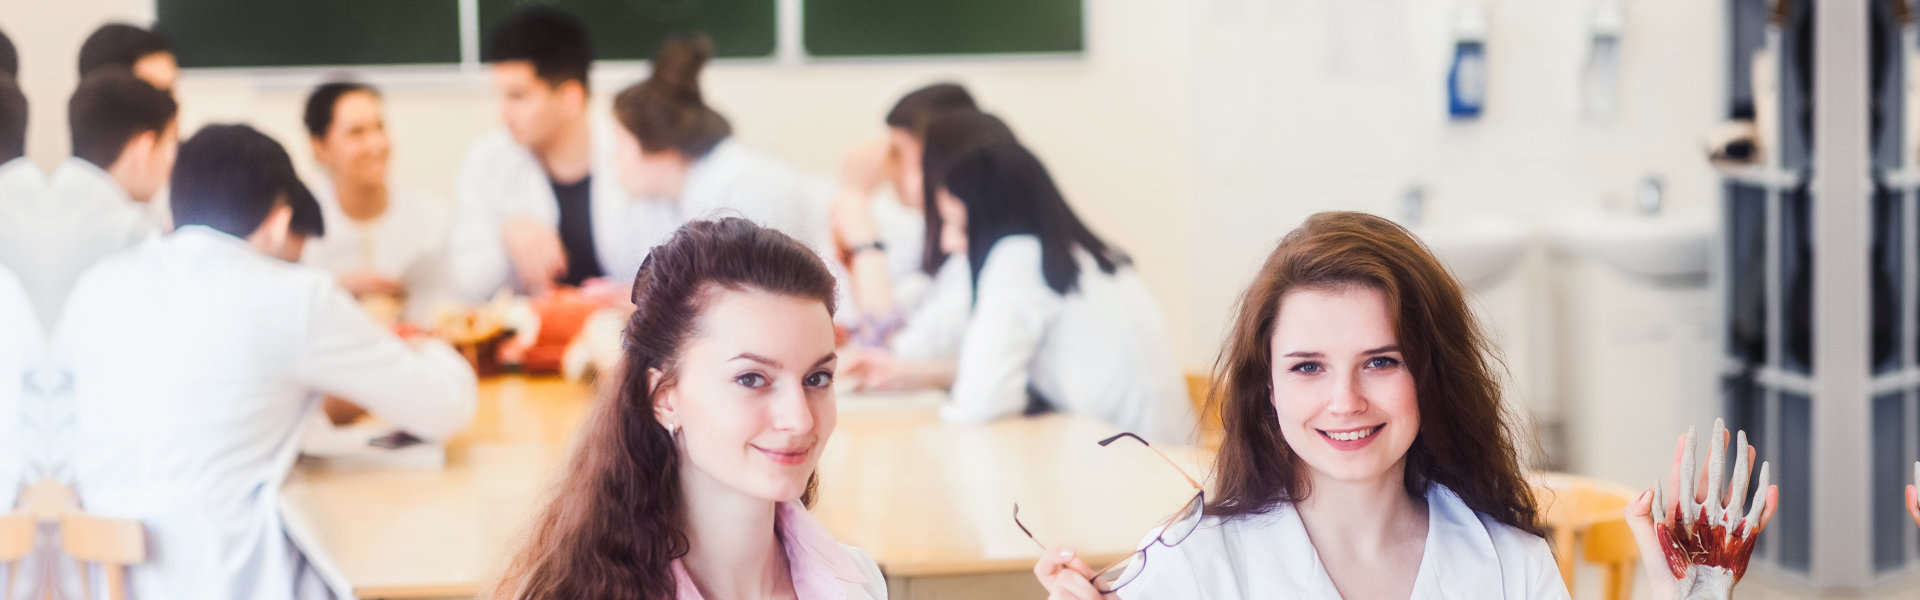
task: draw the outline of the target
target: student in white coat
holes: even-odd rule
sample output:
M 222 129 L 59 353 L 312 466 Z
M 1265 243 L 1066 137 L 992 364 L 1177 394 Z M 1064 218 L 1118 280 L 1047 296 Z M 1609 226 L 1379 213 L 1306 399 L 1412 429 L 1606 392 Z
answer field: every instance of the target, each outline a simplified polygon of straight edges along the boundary
M 924 155 L 929 124 L 944 114 L 978 112 L 977 104 L 965 88 L 953 83 L 936 83 L 915 90 L 900 98 L 884 118 L 887 135 L 857 144 L 843 159 L 838 190 L 833 203 L 833 239 L 841 262 L 847 266 L 849 284 L 860 318 L 852 329 L 854 345 L 882 349 L 932 288 L 931 273 L 923 271 L 925 231 L 921 160 Z M 883 182 L 890 182 L 891 201 L 876 193 Z
M 1156 303 L 1125 255 L 1093 234 L 1074 214 L 1037 158 L 1018 143 L 1002 142 L 981 147 L 954 161 L 934 195 L 942 223 L 940 243 L 946 252 L 967 257 L 973 285 L 971 311 L 951 378 L 951 402 L 941 410 L 947 420 L 974 422 L 1021 414 L 1034 404 L 1099 418 L 1158 442 L 1185 442 L 1193 436 L 1196 421 Z M 860 375 L 866 366 L 853 365 L 848 373 Z M 918 366 L 907 371 L 932 371 Z
M 53 338 L 55 358 L 69 367 L 74 384 L 76 492 L 89 513 L 140 520 L 148 531 L 150 559 L 129 572 L 134 597 L 263 599 L 325 597 L 345 590 L 326 585 L 281 522 L 278 492 L 297 455 L 297 433 L 320 393 L 349 398 L 384 420 L 425 438 L 443 438 L 465 427 L 474 413 L 475 375 L 460 355 L 439 341 L 404 341 L 377 324 L 322 270 L 277 259 L 292 216 L 286 200 L 300 184 L 282 147 L 245 125 L 208 126 L 182 145 L 172 192 L 176 231 L 104 260 L 85 274 L 73 293 L 67 318 Z
M 1096 575 L 1067 550 L 1048 550 L 1035 569 L 1053 598 L 1091 599 L 1111 590 L 1127 600 L 1297 598 L 1566 598 L 1568 594 L 1542 531 L 1536 505 L 1516 451 L 1516 423 L 1501 408 L 1498 364 L 1489 341 L 1472 316 L 1460 286 L 1433 255 L 1398 224 L 1360 213 L 1321 213 L 1283 238 L 1245 294 L 1213 377 L 1226 434 L 1214 465 L 1214 490 L 1195 498 L 1149 538 L 1132 560 Z
M 872 559 L 861 550 L 839 544 L 807 511 L 816 485 L 815 471 L 836 426 L 834 324 L 835 278 L 812 249 L 779 232 L 738 217 L 688 223 L 650 254 L 636 275 L 622 359 L 582 432 L 557 491 L 510 564 L 493 596 L 518 600 L 572 599 L 695 600 L 702 598 L 792 598 L 798 600 L 876 600 L 886 598 L 886 582 Z
M 27 225 L 11 244 L 0 245 L 0 262 L 12 266 L 33 299 L 39 319 L 49 331 L 57 323 L 67 295 L 82 271 L 104 256 L 129 247 L 163 229 L 163 220 L 148 203 L 165 186 L 177 148 L 177 106 L 171 97 L 124 70 L 101 68 L 81 81 L 70 100 L 68 110 L 73 155 L 53 172 L 46 193 L 38 197 L 9 198 L 10 211 Z
M 664 229 L 656 225 L 623 233 L 653 245 L 683 221 L 727 212 L 779 230 L 819 249 L 827 234 L 830 187 L 825 181 L 813 181 L 780 162 L 733 141 L 730 123 L 705 103 L 699 82 L 700 74 L 715 52 L 711 40 L 702 34 L 669 36 L 653 58 L 649 78 L 626 88 L 614 98 L 613 112 L 621 126 L 616 151 L 622 170 L 622 182 L 631 196 L 646 198 L 672 215 L 673 221 Z
M 28 209 L 40 206 L 46 189 L 46 176 L 25 154 L 26 133 L 29 114 L 27 100 L 14 78 L 4 72 L 5 60 L 12 47 L 5 43 L 4 34 L 0 34 L 0 266 L 10 266 L 31 257 L 32 248 L 25 246 L 29 233 L 36 224 L 30 222 Z
M 400 302 L 403 320 L 418 325 L 427 325 L 437 304 L 452 302 L 445 255 L 447 234 L 452 222 L 449 207 L 437 198 L 407 192 L 388 185 L 390 140 L 386 131 L 379 92 L 364 83 L 334 82 L 321 85 L 308 96 L 303 119 L 316 161 L 325 175 L 310 188 L 319 202 L 328 234 L 309 243 L 301 259 L 336 274 L 343 288 L 360 300 L 381 296 Z
M 468 302 L 480 302 L 502 289 L 538 295 L 556 286 L 576 286 L 610 273 L 623 274 L 635 271 L 649 246 L 680 223 L 663 204 L 639 201 L 625 193 L 615 171 L 613 126 L 588 115 L 588 76 L 594 52 L 586 29 L 577 17 L 551 5 L 533 4 L 513 12 L 489 34 L 487 57 L 506 130 L 489 134 L 472 145 L 460 169 L 456 193 L 457 209 L 447 257 L 455 291 Z

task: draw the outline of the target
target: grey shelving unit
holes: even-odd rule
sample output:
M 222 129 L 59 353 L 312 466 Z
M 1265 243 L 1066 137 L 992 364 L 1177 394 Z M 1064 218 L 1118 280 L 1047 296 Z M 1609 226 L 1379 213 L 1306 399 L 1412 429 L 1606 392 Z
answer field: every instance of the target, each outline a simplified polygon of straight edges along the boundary
M 1769 25 L 1772 0 L 1734 0 L 1731 4 L 1729 118 L 1753 118 L 1755 94 L 1751 58 L 1756 50 L 1771 46 L 1777 58 L 1778 141 L 1762 151 L 1764 162 L 1751 166 L 1722 169 L 1723 212 L 1720 259 L 1724 323 L 1721 411 L 1731 428 L 1745 430 L 1781 485 L 1781 508 L 1755 551 L 1755 565 L 1803 580 L 1811 575 L 1814 541 L 1808 483 L 1813 463 L 1811 417 L 1815 396 L 1810 294 L 1814 250 L 1809 225 L 1813 205 L 1810 95 L 1811 85 L 1809 21 L 1812 7 L 1803 1 L 1790 9 L 1785 24 Z

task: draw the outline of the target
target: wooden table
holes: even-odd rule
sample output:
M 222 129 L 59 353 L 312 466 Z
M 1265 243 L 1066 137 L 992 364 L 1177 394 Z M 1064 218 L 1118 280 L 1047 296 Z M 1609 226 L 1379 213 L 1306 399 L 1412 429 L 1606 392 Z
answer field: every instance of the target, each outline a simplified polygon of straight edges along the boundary
M 1096 420 L 1058 415 L 971 425 L 942 423 L 935 414 L 939 394 L 908 397 L 842 396 L 839 425 L 822 459 L 816 515 L 840 541 L 867 550 L 881 566 L 896 598 L 932 598 L 956 593 L 1002 598 L 1008 589 L 1039 590 L 1027 573 L 1041 551 L 1012 524 L 1012 504 L 1021 502 L 1021 519 L 1047 544 L 1075 546 L 1092 562 L 1111 560 L 1129 553 L 1145 532 L 1189 497 L 1193 489 L 1151 451 L 1126 441 L 1104 449 L 1094 443 L 1116 430 Z M 471 597 L 497 574 L 555 479 L 570 437 L 590 404 L 590 389 L 551 379 L 504 378 L 483 383 L 474 426 L 448 443 L 448 466 L 441 470 L 342 468 L 302 463 L 281 493 L 289 527 L 312 542 L 315 564 L 347 581 L 357 595 L 367 598 Z M 1191 448 L 1163 448 L 1198 477 L 1204 470 L 1204 453 Z

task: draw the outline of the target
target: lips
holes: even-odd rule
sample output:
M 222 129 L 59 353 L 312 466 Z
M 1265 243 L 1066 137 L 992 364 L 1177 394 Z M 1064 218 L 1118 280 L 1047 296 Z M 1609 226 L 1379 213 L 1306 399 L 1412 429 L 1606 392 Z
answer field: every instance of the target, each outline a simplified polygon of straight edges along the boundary
M 1360 449 L 1368 445 L 1386 425 L 1384 424 L 1372 426 L 1335 430 L 1316 429 L 1315 431 L 1330 445 L 1337 450 L 1348 451 Z
M 756 445 L 752 447 L 760 452 L 770 461 L 779 465 L 797 465 L 805 462 L 811 452 L 812 447 L 792 447 L 772 449 L 761 447 Z

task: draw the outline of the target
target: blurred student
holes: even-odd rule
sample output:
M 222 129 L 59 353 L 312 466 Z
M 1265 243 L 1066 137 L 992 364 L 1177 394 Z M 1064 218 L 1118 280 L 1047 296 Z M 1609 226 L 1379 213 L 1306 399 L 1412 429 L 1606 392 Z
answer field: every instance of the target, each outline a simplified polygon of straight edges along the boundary
M 649 78 L 624 89 L 614 98 L 613 112 L 622 127 L 616 137 L 621 182 L 631 197 L 647 198 L 662 219 L 620 233 L 651 245 L 663 240 L 683 222 L 723 212 L 743 217 L 811 244 L 825 239 L 826 187 L 820 186 L 816 195 L 806 179 L 790 167 L 734 141 L 728 120 L 706 104 L 698 79 L 715 52 L 712 41 L 703 34 L 669 36 L 653 58 Z M 821 210 L 814 211 L 815 197 Z
M 170 44 L 165 37 L 151 30 L 121 23 L 110 23 L 97 28 L 82 44 L 78 59 L 78 75 L 84 78 L 103 66 L 123 69 L 172 96 L 179 74 L 179 66 Z
M 915 277 L 926 278 L 927 288 L 905 314 L 904 323 L 865 323 L 853 332 L 853 345 L 842 363 L 861 370 L 854 379 L 865 390 L 944 388 L 951 386 L 952 374 L 974 305 L 971 269 L 966 254 L 944 252 L 938 237 L 943 226 L 937 210 L 923 210 L 917 215 L 924 240 L 916 244 Z M 1017 141 L 1011 129 L 996 116 L 978 111 L 949 111 L 926 122 L 916 162 L 914 182 L 906 186 L 921 198 L 920 205 L 931 206 L 933 202 L 926 190 L 939 188 L 948 168 L 960 157 L 985 146 Z M 853 285 L 862 285 L 858 274 Z
M 28 226 L 9 244 L 0 244 L 0 262 L 13 267 L 31 297 L 42 326 L 51 332 L 60 317 L 66 296 L 83 270 L 104 256 L 129 247 L 163 229 L 162 217 L 147 203 L 164 188 L 177 150 L 177 106 L 171 97 L 123 70 L 103 69 L 81 80 L 67 105 L 73 155 L 55 168 L 44 194 L 1 198 Z
M 37 481 L 30 457 L 34 452 L 28 447 L 39 438 L 31 432 L 27 413 L 38 401 L 39 393 L 34 384 L 44 357 L 44 335 L 34 316 L 30 302 L 11 271 L 0 264 L 0 510 L 11 511 L 15 506 L 21 490 Z M 50 556 L 56 556 L 46 544 L 36 541 L 41 550 L 10 569 L 0 569 L 0 596 L 17 597 L 35 597 L 41 584 L 34 575 Z
M 175 231 L 102 261 L 81 278 L 53 344 L 55 357 L 71 371 L 76 419 L 74 445 L 75 490 L 91 514 L 140 520 L 147 530 L 149 560 L 128 572 L 134 598 L 324 598 L 330 593 L 281 521 L 278 492 L 297 455 L 297 432 L 322 393 L 350 399 L 385 421 L 425 438 L 446 438 L 471 420 L 476 392 L 474 373 L 457 352 L 437 341 L 405 342 L 374 322 L 323 270 L 282 261 L 299 184 L 288 156 L 275 141 L 244 125 L 209 125 L 182 145 L 172 191 Z
M 1075 215 L 1038 159 L 1018 143 L 1002 142 L 976 149 L 954 160 L 932 190 L 941 221 L 938 242 L 945 253 L 965 256 L 970 266 L 971 308 L 957 360 L 943 373 L 940 365 L 890 365 L 887 358 L 848 367 L 850 375 L 924 373 L 912 387 L 951 387 L 951 402 L 941 410 L 944 418 L 959 421 L 984 421 L 1044 408 L 1093 416 L 1154 441 L 1184 443 L 1193 436 L 1196 420 L 1157 305 L 1125 254 L 1092 233 Z
M 898 330 L 932 285 L 930 275 L 922 271 L 925 235 L 921 183 L 921 166 L 928 123 L 945 114 L 979 111 L 967 89 L 952 83 L 940 83 L 920 88 L 902 97 L 883 119 L 888 129 L 884 137 L 863 142 L 848 152 L 843 160 L 838 190 L 833 205 L 833 237 L 842 260 L 847 264 L 852 295 L 862 318 L 854 331 L 856 343 L 868 347 L 884 347 L 894 331 Z M 877 198 L 876 192 L 883 182 L 891 183 L 892 201 Z
M 589 117 L 589 72 L 594 54 L 587 30 L 578 18 L 554 6 L 530 5 L 511 14 L 490 32 L 486 52 L 505 129 L 480 138 L 469 150 L 459 172 L 456 219 L 450 234 L 448 258 L 454 290 L 466 301 L 483 301 L 502 288 L 539 296 L 557 286 L 577 286 L 610 273 L 633 273 L 655 237 L 638 236 L 641 231 L 670 231 L 676 222 L 654 205 L 628 197 L 615 174 L 612 124 Z
M 26 130 L 28 122 L 28 104 L 23 92 L 11 75 L 0 73 L 0 266 L 11 267 L 30 256 L 31 248 L 25 246 L 28 230 L 34 225 L 27 217 L 29 208 L 38 206 L 46 188 L 46 178 L 37 166 L 25 156 Z M 10 55 L 11 47 L 0 33 L 0 67 L 6 67 L 5 60 Z
M 436 303 L 451 301 L 445 251 L 451 221 L 450 208 L 439 199 L 390 186 L 390 139 L 386 129 L 380 93 L 363 83 L 335 82 L 319 86 L 308 97 L 303 118 L 315 158 L 324 174 L 311 188 L 321 207 L 329 235 L 313 239 L 302 260 L 332 272 L 347 291 L 362 300 L 381 297 L 400 302 L 406 322 L 427 324 Z
M 808 512 L 817 484 L 816 468 L 834 431 L 837 417 L 834 390 L 836 281 L 814 250 L 784 234 L 740 218 L 690 222 L 653 251 L 635 276 L 622 356 L 584 428 L 556 492 L 512 560 L 494 596 L 511 600 L 765 598 L 808 600 L 877 600 L 887 597 L 886 581 L 872 559 L 859 549 L 841 545 Z

